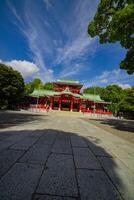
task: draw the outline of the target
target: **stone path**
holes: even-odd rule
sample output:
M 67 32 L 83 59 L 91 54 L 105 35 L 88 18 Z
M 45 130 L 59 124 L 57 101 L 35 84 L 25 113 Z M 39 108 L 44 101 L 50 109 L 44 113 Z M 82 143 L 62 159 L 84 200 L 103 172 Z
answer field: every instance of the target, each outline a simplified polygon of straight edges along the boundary
M 43 116 L 33 121 L 30 121 L 26 123 L 0 130 L 0 200 L 75 200 L 115 200 L 119 199 L 134 200 L 134 145 L 127 142 L 83 120 L 78 118 L 61 116 L 54 116 L 50 114 L 47 116 Z

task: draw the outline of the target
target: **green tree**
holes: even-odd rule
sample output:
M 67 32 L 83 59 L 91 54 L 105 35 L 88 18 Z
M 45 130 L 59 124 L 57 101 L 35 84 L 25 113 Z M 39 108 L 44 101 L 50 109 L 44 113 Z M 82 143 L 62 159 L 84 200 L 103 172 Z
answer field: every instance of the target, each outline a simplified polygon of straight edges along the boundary
M 98 8 L 93 20 L 89 25 L 88 28 L 88 33 L 89 33 L 91 37 L 99 36 L 100 40 L 100 43 L 105 43 L 109 42 L 110 43 L 114 43 L 118 41 L 120 42 L 121 46 L 127 49 L 127 53 L 125 58 L 124 59 L 120 64 L 120 68 L 125 69 L 127 70 L 128 74 L 132 74 L 134 71 L 134 0 L 101 0 L 98 6 Z
M 43 84 L 41 80 L 39 78 L 35 78 L 31 83 L 33 88 L 36 89 L 42 89 L 43 88 Z
M 93 94 L 97 94 L 101 96 L 101 95 L 103 92 L 104 88 L 98 86 L 92 87 L 94 86 L 86 88 L 83 90 L 83 93 Z
M 101 95 L 102 99 L 106 101 L 106 102 L 110 102 L 112 103 L 108 106 L 109 110 L 113 112 L 114 113 L 118 113 L 120 111 L 122 103 L 123 103 L 125 97 L 125 93 L 123 89 L 117 85 L 110 85 L 108 86 L 104 89 L 102 94 Z
M 32 82 L 28 82 L 30 83 L 25 83 L 25 95 L 27 95 L 33 92 L 34 90 L 34 86 L 33 88 Z
M 36 89 L 43 89 L 43 85 L 42 81 L 38 78 L 33 79 L 31 82 L 25 84 L 25 95 L 27 95 L 33 92 L 35 88 Z
M 134 86 L 130 87 L 132 88 L 124 89 L 125 94 L 125 98 L 124 98 L 122 103 L 120 107 L 120 108 L 126 115 L 127 116 L 131 118 L 133 117 L 134 119 Z
M 53 83 L 50 82 L 46 82 L 43 87 L 44 89 L 49 90 L 53 90 Z
M 11 108 L 13 108 L 18 103 L 19 103 L 23 95 L 24 91 L 24 81 L 22 76 L 18 71 L 14 70 L 9 66 L 7 66 L 4 64 L 0 63 L 0 108 L 6 107 Z

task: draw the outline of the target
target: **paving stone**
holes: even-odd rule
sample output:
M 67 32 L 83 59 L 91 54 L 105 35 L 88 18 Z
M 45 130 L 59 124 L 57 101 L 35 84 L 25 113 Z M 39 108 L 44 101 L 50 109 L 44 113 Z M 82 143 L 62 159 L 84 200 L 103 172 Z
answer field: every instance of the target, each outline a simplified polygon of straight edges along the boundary
M 120 196 L 108 178 L 104 172 L 100 170 L 99 171 L 93 170 L 78 169 L 77 172 L 78 181 L 80 192 L 81 200 L 105 200 L 103 199 L 110 200 L 121 200 L 121 198 Z
M 0 140 L 3 140 L 9 137 L 11 137 L 11 134 L 4 133 L 0 133 Z
M 33 148 L 30 148 L 30 150 L 24 154 L 24 155 L 20 160 L 20 162 L 34 163 L 45 164 L 45 163 L 50 152 L 50 145 L 41 145 L 38 143 L 36 143 L 36 144 L 31 147 Z
M 116 186 L 124 198 L 128 200 L 133 200 L 134 198 L 134 179 L 133 172 L 132 174 L 128 167 L 127 168 L 125 164 L 118 159 L 117 158 L 111 159 L 113 158 L 101 158 L 103 157 L 99 158 L 99 159 L 102 165 L 112 180 L 113 182 Z
M 133 156 L 128 153 L 129 152 L 124 150 L 126 149 L 124 149 L 120 146 L 116 146 L 114 145 L 111 149 L 111 151 L 116 157 L 121 158 L 130 158 L 130 160 Z
M 9 149 L 4 150 L 6 151 L 1 152 L 0 157 L 0 177 L 15 163 L 17 159 L 23 155 L 24 151 L 17 151 Z
M 25 138 L 19 142 L 11 146 L 11 149 L 26 150 L 34 144 L 38 139 L 38 137 L 27 137 Z
M 131 158 L 120 158 L 121 161 L 134 173 L 134 159 L 133 158 L 129 159 Z
M 85 141 L 82 137 L 78 136 L 71 136 L 71 140 L 72 146 L 77 147 L 88 147 L 87 143 Z
M 46 169 L 43 174 L 40 181 L 39 186 L 37 190 L 37 193 L 54 195 L 65 196 L 74 196 L 74 197 L 78 195 L 77 185 L 76 183 L 75 172 L 72 155 L 53 154 L 49 157 L 47 164 L 46 165 Z
M 22 140 L 24 140 L 22 139 L 26 136 L 19 134 L 21 135 L 14 135 L 5 139 L 3 140 L 5 141 L 0 141 L 0 151 L 2 151 L 7 148 L 19 141 Z
M 96 144 L 92 142 L 88 141 L 88 145 L 89 147 L 93 152 L 96 156 L 112 157 L 114 157 L 114 156 L 111 152 L 110 150 L 105 147 L 102 146 L 98 144 Z
M 32 199 L 35 200 L 74 200 L 77 198 L 65 197 L 56 196 L 46 195 L 37 195 Z
M 76 168 L 94 169 L 101 169 L 101 167 L 95 156 L 93 154 L 89 149 L 90 148 L 75 148 L 77 147 L 73 148 L 74 159 L 75 161 Z
M 35 189 L 39 178 L 43 169 L 41 166 L 37 165 L 32 165 L 21 163 L 17 163 L 11 169 L 0 181 L 0 199 L 3 200 L 31 200 L 31 196 Z
M 39 144 L 44 145 L 49 145 L 53 144 L 54 141 L 57 135 L 57 131 L 54 131 L 50 130 L 48 131 L 43 134 L 42 135 L 38 142 Z
M 54 153 L 61 153 L 68 154 L 72 154 L 72 152 L 70 140 L 69 136 L 63 136 L 65 135 L 61 136 L 63 135 L 58 135 L 53 146 L 52 151 Z

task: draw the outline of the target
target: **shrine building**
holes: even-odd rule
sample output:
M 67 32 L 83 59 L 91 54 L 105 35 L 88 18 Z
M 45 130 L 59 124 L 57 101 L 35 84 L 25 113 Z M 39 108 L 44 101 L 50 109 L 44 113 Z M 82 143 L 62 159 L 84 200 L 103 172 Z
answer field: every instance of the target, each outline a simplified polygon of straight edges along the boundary
M 108 102 L 103 101 L 100 97 L 99 95 L 91 94 L 81 93 L 81 90 L 83 86 L 79 81 L 58 79 L 56 82 L 53 82 L 53 90 L 36 89 L 29 96 L 30 108 L 34 108 L 45 109 L 49 107 L 49 109 L 55 110 L 68 111 L 84 112 L 95 113 L 108 114 L 107 106 Z

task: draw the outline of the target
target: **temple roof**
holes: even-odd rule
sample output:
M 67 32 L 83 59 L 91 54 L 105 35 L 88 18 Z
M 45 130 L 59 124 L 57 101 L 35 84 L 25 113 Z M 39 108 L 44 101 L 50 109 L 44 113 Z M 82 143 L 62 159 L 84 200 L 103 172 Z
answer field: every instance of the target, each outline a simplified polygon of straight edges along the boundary
M 82 98 L 82 95 L 76 93 L 72 93 L 69 89 L 68 86 L 64 91 L 60 92 L 52 91 L 54 90 L 46 90 L 42 89 L 38 90 L 37 89 L 32 92 L 29 96 L 36 97 L 50 96 L 54 96 L 59 95 L 66 94 L 81 98 Z
M 59 94 L 59 92 L 56 92 L 52 90 L 36 89 L 29 95 L 35 97 L 49 96 L 54 96 L 55 94 Z
M 76 80 L 69 80 L 63 79 L 59 79 L 58 78 L 57 83 L 61 83 L 72 84 L 80 84 L 80 82 Z
M 77 97 L 82 98 L 82 95 L 81 95 L 77 93 L 72 93 L 67 86 L 66 89 L 63 91 L 58 93 L 62 94 L 66 94 L 71 95 Z
M 90 99 L 91 101 L 100 102 L 104 102 L 100 97 L 99 95 L 90 94 L 84 93 L 82 95 L 84 99 Z
M 51 96 L 57 96 L 65 94 L 72 95 L 72 96 L 87 100 L 98 102 L 104 102 L 100 97 L 99 95 L 89 94 L 84 93 L 82 94 L 73 93 L 69 90 L 68 86 L 64 91 L 60 92 L 58 92 L 51 90 L 46 90 L 42 89 L 38 90 L 40 89 L 37 90 L 37 89 L 32 92 L 29 96 L 36 97 Z

